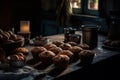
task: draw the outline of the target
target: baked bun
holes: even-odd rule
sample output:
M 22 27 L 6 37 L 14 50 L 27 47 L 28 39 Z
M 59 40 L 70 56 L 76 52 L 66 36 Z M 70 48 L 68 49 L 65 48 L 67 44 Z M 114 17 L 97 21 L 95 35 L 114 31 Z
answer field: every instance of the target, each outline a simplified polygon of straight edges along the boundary
M 40 60 L 39 55 L 41 53 L 45 51 L 47 51 L 47 49 L 43 47 L 35 47 L 31 49 L 31 52 L 34 59 L 39 60 Z
M 57 54 L 61 51 L 63 50 L 59 47 L 57 47 L 53 48 L 55 47 L 49 49 L 49 50 L 55 53 L 56 54 Z
M 25 60 L 25 56 L 21 53 L 17 53 L 19 54 L 11 55 L 10 57 L 11 62 L 12 61 Z
M 69 49 L 74 55 L 73 58 L 73 60 L 78 60 L 79 58 L 79 54 L 83 49 L 77 46 L 73 46 L 73 47 Z
M 26 61 L 26 57 L 21 53 L 17 53 L 17 54 L 12 55 L 8 57 L 9 61 L 9 65 L 14 68 L 20 68 L 24 66 Z
M 45 51 L 41 53 L 40 52 L 39 56 L 41 60 L 44 64 L 51 64 L 53 62 L 52 59 L 54 56 L 55 58 L 55 53 L 54 53 L 51 51 Z
M 90 47 L 90 46 L 84 43 L 80 44 L 78 46 L 84 49 L 89 49 Z
M 23 47 L 18 47 L 20 48 L 16 48 L 14 51 L 14 53 L 21 53 L 26 56 L 29 54 L 29 50 L 28 49 Z
M 71 44 L 65 43 L 59 46 L 64 50 L 68 50 L 73 47 L 70 45 Z
M 62 69 L 67 68 L 67 67 L 69 64 L 69 62 L 70 58 L 66 55 L 58 55 L 54 57 L 53 56 L 53 60 L 52 58 L 54 64 L 56 68 Z
M 82 51 L 83 49 L 77 46 L 73 46 L 73 47 L 69 49 L 72 53 L 78 53 Z
M 79 62 L 83 65 L 86 65 L 91 64 L 92 61 L 94 57 L 95 52 L 94 52 L 90 50 L 84 50 L 79 53 L 79 57 L 81 62 Z
M 53 48 L 58 47 L 56 45 L 51 43 L 48 43 L 44 45 L 45 48 L 49 50 L 51 48 Z
M 59 41 L 53 41 L 52 43 L 59 47 L 62 43 L 63 45 L 63 42 Z
M 111 41 L 110 45 L 113 47 L 120 47 L 120 40 L 113 40 L 115 41 Z
M 62 50 L 61 53 L 60 51 L 58 55 L 67 55 L 70 59 L 71 62 L 73 58 L 73 53 L 71 51 L 67 50 Z
M 77 43 L 71 41 L 67 43 L 70 44 L 72 46 L 77 46 Z

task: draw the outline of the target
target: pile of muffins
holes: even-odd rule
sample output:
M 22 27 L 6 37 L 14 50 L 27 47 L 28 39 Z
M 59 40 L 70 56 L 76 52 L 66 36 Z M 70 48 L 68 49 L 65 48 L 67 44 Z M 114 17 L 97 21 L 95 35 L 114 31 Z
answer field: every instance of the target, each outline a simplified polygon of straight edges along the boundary
M 7 44 L 16 42 L 22 39 L 23 39 L 23 37 L 16 34 L 11 31 L 3 31 L 1 28 L 0 31 L 0 44 Z
M 85 64 L 89 64 L 87 62 L 91 63 L 95 53 L 93 51 L 89 50 L 89 46 L 86 44 L 78 44 L 74 42 L 69 42 L 65 43 L 60 41 L 55 41 L 47 43 L 42 46 L 34 46 L 31 50 L 32 56 L 33 54 L 33 59 L 38 60 L 36 61 L 40 61 L 45 64 L 52 64 L 52 63 L 54 64 L 56 68 L 61 68 L 59 69 L 66 68 L 67 68 L 67 66 L 73 62 L 80 60 L 81 61 L 80 64 L 81 62 L 84 66 L 84 62 Z M 89 59 L 90 58 L 92 59 Z
M 0 61 L 1 65 L 3 63 L 8 63 L 7 57 L 12 55 L 13 53 L 14 55 L 14 50 L 24 45 L 24 38 L 23 37 L 16 34 L 11 31 L 5 31 L 1 29 L 0 30 Z
M 108 40 L 110 39 L 106 40 L 103 42 L 104 45 L 117 48 L 120 48 L 120 40 Z
M 10 66 L 18 68 L 20 68 L 24 66 L 26 61 L 26 57 L 28 56 L 29 52 L 29 50 L 27 48 L 23 47 L 20 47 L 16 48 L 13 52 L 13 54 L 7 57 L 7 58 L 9 62 Z
M 2 48 L 5 52 L 7 57 L 8 56 L 11 54 L 12 54 L 12 52 L 15 48 L 20 47 L 24 45 L 24 38 L 21 36 L 16 34 L 11 31 L 3 31 L 1 28 L 0 31 L 0 48 Z

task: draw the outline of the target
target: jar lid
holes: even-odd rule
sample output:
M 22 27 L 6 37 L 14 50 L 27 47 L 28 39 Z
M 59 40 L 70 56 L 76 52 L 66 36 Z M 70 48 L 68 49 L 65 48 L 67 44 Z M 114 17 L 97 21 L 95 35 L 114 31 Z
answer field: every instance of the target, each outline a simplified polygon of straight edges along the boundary
M 98 30 L 99 26 L 97 25 L 82 25 L 81 27 L 83 31 L 87 31 Z

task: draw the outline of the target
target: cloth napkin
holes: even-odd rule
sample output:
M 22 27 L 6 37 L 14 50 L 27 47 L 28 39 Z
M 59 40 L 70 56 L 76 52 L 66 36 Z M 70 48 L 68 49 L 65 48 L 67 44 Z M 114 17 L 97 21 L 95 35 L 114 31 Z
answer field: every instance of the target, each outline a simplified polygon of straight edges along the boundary
M 47 74 L 43 71 L 39 70 L 37 70 L 29 66 L 25 66 L 22 68 L 10 68 L 7 70 L 0 70 L 0 80 L 34 80 L 34 78 L 38 76 L 41 77 L 45 76 Z

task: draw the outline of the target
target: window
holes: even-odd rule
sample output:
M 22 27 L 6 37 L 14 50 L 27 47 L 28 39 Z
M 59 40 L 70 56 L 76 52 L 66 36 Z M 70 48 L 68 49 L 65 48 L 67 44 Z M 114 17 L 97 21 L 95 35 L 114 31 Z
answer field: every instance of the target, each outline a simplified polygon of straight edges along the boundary
M 80 14 L 94 15 L 98 15 L 98 4 L 99 0 L 71 0 L 73 12 L 75 14 L 79 14 L 82 13 Z
M 98 0 L 88 0 L 88 9 L 93 10 L 98 10 Z
M 73 9 L 73 13 L 81 13 L 81 0 L 71 0 L 72 7 Z
M 72 0 L 72 8 L 80 8 L 81 6 L 81 0 Z

